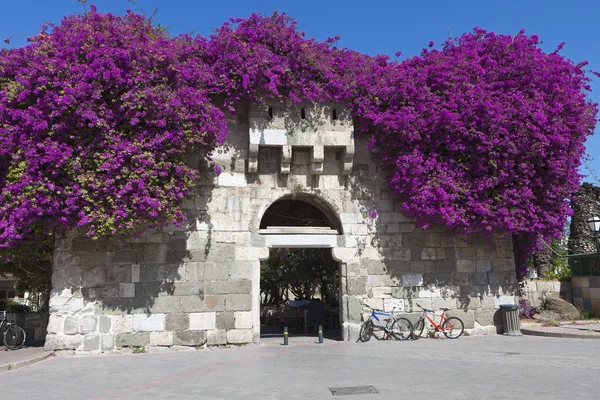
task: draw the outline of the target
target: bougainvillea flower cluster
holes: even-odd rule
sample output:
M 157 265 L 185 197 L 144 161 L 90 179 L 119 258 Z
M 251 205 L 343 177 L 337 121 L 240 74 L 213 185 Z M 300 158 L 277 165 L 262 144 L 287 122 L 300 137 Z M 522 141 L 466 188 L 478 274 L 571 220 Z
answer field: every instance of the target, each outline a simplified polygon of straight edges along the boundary
M 295 101 L 334 101 L 347 103 L 354 113 L 357 129 L 387 168 L 389 184 L 403 205 L 403 213 L 414 218 L 423 229 L 437 223 L 463 234 L 482 232 L 520 237 L 519 254 L 530 254 L 538 239 L 559 236 L 569 209 L 569 200 L 579 183 L 578 169 L 586 137 L 594 132 L 598 107 L 586 98 L 589 80 L 581 64 L 575 64 L 556 52 L 544 53 L 535 34 L 500 35 L 477 29 L 436 49 L 431 41 L 421 55 L 399 62 L 335 47 L 336 37 L 322 42 L 305 38 L 294 20 L 282 13 L 227 22 L 208 38 L 187 36 L 169 37 L 145 17 L 129 12 L 124 17 L 98 13 L 93 6 L 89 13 L 67 17 L 49 32 L 43 31 L 27 46 L 0 52 L 0 247 L 15 247 L 35 233 L 86 226 L 92 236 L 121 233 L 183 220 L 180 202 L 194 186 L 199 170 L 185 163 L 190 153 L 201 154 L 206 158 L 227 135 L 225 114 L 240 101 L 260 102 L 274 98 Z

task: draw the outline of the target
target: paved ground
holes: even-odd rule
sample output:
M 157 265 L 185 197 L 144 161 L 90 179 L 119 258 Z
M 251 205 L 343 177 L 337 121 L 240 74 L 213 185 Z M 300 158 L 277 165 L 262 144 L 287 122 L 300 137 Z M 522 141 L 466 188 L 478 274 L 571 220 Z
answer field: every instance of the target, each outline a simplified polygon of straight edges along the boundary
M 557 325 L 553 324 L 545 324 L 540 322 L 530 321 L 521 321 L 521 332 L 526 335 L 546 336 L 566 338 L 587 339 L 600 339 L 600 324 L 588 321 L 580 321 L 562 322 Z
M 7 398 L 80 399 L 265 399 L 331 399 L 366 400 L 411 398 L 422 399 L 441 397 L 445 399 L 545 399 L 598 398 L 598 375 L 600 371 L 600 341 L 522 336 L 514 337 L 493 336 L 489 337 L 463 337 L 458 340 L 438 339 L 422 339 L 414 342 L 376 341 L 365 343 L 328 342 L 320 346 L 309 341 L 285 347 L 274 342 L 264 345 L 241 348 L 143 354 L 91 356 L 74 356 L 60 355 L 21 369 L 2 373 L 3 394 Z M 329 388 L 372 384 L 380 393 L 333 398 Z
M 50 353 L 44 351 L 43 347 L 30 347 L 17 350 L 7 350 L 3 347 L 0 347 L 0 372 L 20 368 L 40 361 L 49 357 Z

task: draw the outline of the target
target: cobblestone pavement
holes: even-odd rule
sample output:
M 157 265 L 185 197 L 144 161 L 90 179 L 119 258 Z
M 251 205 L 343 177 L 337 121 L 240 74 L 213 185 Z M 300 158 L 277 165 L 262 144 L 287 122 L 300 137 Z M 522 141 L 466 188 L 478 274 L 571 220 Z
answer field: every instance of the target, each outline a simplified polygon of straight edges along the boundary
M 3 387 L 3 396 L 10 398 L 69 399 L 272 399 L 339 399 L 358 400 L 399 399 L 409 396 L 414 399 L 426 399 L 440 396 L 446 399 L 543 399 L 598 398 L 597 376 L 600 372 L 600 341 L 535 337 L 495 337 L 463 337 L 458 340 L 438 339 L 422 339 L 414 342 L 376 341 L 365 343 L 328 342 L 322 345 L 306 342 L 288 346 L 262 345 L 239 348 L 142 354 L 87 356 L 61 355 L 18 370 L 2 373 Z M 356 386 L 373 385 L 380 393 L 333 397 L 329 388 Z

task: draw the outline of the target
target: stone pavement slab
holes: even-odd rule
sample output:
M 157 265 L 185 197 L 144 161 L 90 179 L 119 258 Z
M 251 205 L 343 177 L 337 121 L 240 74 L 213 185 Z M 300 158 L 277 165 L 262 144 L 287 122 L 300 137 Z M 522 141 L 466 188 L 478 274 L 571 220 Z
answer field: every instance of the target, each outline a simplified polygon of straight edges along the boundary
M 600 339 L 600 324 L 586 322 L 586 321 L 560 323 L 557 325 L 550 325 L 537 322 L 521 321 L 521 332 L 525 335 L 542 336 L 562 338 L 583 339 Z
M 21 370 L 5 372 L 2 377 L 11 383 L 3 393 L 8 398 L 79 399 L 190 399 L 208 400 L 231 399 L 287 400 L 304 399 L 318 400 L 323 399 L 374 400 L 406 398 L 422 399 L 442 396 L 446 399 L 547 399 L 598 398 L 597 377 L 600 373 L 600 341 L 571 340 L 525 336 L 517 337 L 490 336 L 486 337 L 462 337 L 458 340 L 440 339 L 424 339 L 404 342 L 372 340 L 366 343 L 330 342 L 322 345 L 306 343 L 283 346 L 274 344 L 222 349 L 140 354 L 85 356 L 60 355 Z M 347 397 L 333 397 L 330 388 L 373 386 L 379 393 L 354 395 Z
M 6 350 L 0 347 L 0 372 L 11 370 L 26 366 L 43 360 L 51 356 L 52 353 L 44 351 L 43 347 L 27 347 L 16 350 Z

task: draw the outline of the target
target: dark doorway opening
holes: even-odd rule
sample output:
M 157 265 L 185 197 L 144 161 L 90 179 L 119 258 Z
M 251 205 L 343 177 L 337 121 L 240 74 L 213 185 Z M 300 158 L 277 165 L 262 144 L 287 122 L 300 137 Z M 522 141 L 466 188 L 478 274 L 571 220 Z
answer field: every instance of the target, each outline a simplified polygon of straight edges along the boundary
M 331 248 L 272 248 L 267 260 L 261 262 L 261 277 L 260 281 L 261 297 L 261 338 L 282 336 L 283 328 L 287 326 L 290 336 L 317 336 L 317 327 L 322 325 L 324 337 L 333 340 L 341 340 L 340 295 L 340 264 L 332 259 Z

